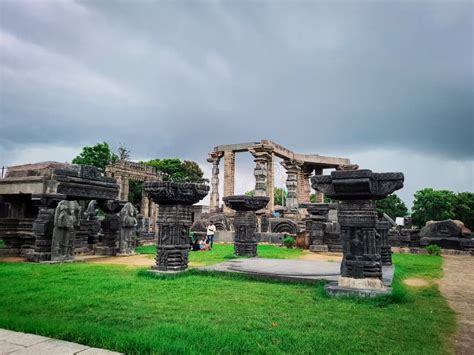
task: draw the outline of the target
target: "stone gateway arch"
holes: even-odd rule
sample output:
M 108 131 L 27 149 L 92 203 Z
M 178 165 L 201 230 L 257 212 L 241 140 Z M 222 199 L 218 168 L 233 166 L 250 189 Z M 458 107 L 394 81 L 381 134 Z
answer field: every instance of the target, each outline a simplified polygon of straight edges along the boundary
M 309 180 L 312 175 L 322 175 L 324 169 L 336 168 L 350 164 L 350 160 L 345 158 L 323 156 L 316 154 L 304 154 L 296 153 L 280 145 L 269 140 L 263 140 L 257 142 L 223 145 L 217 146 L 209 154 L 208 162 L 212 164 L 211 192 L 210 201 L 210 211 L 218 211 L 220 198 L 219 189 L 219 168 L 220 160 L 224 158 L 224 188 L 223 197 L 234 195 L 235 166 L 235 153 L 248 152 L 252 154 L 255 164 L 254 172 L 255 180 L 255 196 L 266 196 L 270 199 L 267 208 L 271 212 L 274 208 L 274 175 L 273 166 L 274 156 L 283 159 L 282 164 L 287 174 L 286 185 L 288 194 L 285 207 L 290 210 L 296 210 L 301 203 L 309 202 L 311 190 Z M 324 196 L 317 191 L 317 202 L 323 202 Z M 228 207 L 224 207 L 224 212 L 229 212 Z

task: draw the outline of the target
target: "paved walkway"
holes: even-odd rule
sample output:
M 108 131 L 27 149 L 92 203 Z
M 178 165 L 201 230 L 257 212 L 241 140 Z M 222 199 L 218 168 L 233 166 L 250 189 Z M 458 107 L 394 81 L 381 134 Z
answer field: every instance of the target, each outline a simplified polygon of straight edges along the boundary
M 455 349 L 457 354 L 470 355 L 474 353 L 474 256 L 449 256 L 443 256 L 444 261 L 443 266 L 443 277 L 440 282 L 440 288 L 441 292 L 448 302 L 450 306 L 457 313 L 458 325 L 458 331 L 455 341 Z
M 119 353 L 110 351 L 69 342 L 58 340 L 36 335 L 0 329 L 0 354 L 29 355 L 72 355 L 76 354 L 81 355 L 108 355 L 121 354 Z

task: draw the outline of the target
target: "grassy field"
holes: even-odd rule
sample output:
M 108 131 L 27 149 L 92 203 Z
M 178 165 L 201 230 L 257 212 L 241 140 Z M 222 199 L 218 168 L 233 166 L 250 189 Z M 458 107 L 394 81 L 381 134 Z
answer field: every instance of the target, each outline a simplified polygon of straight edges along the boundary
M 189 260 L 191 264 L 198 265 L 208 265 L 223 262 L 228 260 L 237 258 L 233 255 L 234 249 L 233 244 L 215 244 L 211 251 L 197 251 L 189 253 Z M 258 245 L 257 253 L 260 258 L 291 259 L 298 258 L 302 255 L 302 250 L 297 248 L 289 249 L 285 247 L 277 247 L 270 245 Z M 144 246 L 136 248 L 136 252 L 142 254 L 155 254 L 156 250 L 155 246 Z
M 452 352 L 449 339 L 455 328 L 454 316 L 435 285 L 419 289 L 407 289 L 400 281 L 406 277 L 422 277 L 433 280 L 440 276 L 441 257 L 420 255 L 395 255 L 394 260 L 397 265 L 393 296 L 377 300 L 333 299 L 325 296 L 322 284 L 299 284 L 253 280 L 241 275 L 202 274 L 192 270 L 175 277 L 153 277 L 145 269 L 82 263 L 57 265 L 44 265 L 24 263 L 12 264 L 0 264 L 0 327 L 39 334 L 127 353 L 320 353 L 347 353 L 439 354 Z M 225 260 L 227 246 L 217 253 Z M 268 254 L 287 250 L 278 248 Z

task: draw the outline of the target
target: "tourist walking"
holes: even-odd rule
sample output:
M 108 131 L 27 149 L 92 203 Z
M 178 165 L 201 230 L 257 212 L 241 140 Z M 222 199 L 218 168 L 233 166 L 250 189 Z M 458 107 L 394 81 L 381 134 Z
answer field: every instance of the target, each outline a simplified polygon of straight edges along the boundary
M 215 225 L 213 223 L 211 220 L 207 227 L 207 233 L 206 231 L 207 239 L 207 244 L 209 244 L 209 249 L 212 250 L 213 244 L 214 236 L 216 229 Z

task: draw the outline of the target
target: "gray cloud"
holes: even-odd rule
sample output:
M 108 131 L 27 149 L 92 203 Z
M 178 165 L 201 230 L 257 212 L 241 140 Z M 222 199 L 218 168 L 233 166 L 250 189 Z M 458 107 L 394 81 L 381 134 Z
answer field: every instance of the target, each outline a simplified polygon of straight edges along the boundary
M 204 161 L 205 155 L 214 145 L 271 138 L 295 151 L 360 156 L 399 149 L 439 161 L 460 161 L 471 166 L 474 158 L 473 133 L 473 73 L 472 3 L 468 1 L 369 2 L 343 1 L 338 2 L 190 1 L 175 2 L 147 1 L 136 3 L 129 1 L 1 1 L 0 6 L 0 163 L 11 164 L 17 151 L 48 147 L 76 147 L 105 140 L 114 144 L 125 143 L 137 157 L 176 156 Z M 403 162 L 393 161 L 393 171 Z M 452 190 L 465 185 L 453 184 Z

